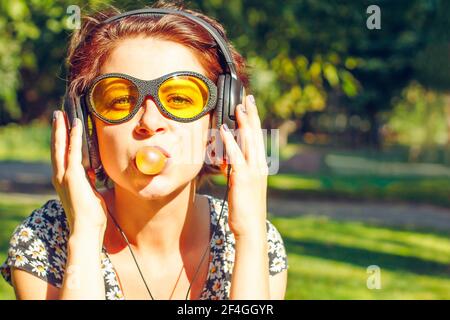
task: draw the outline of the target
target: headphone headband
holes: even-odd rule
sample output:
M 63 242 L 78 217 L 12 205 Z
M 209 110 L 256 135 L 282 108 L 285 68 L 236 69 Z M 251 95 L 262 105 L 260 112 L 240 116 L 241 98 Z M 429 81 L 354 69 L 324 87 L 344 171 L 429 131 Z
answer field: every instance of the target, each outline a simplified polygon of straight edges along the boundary
M 207 22 L 205 20 L 194 15 L 183 11 L 170 9 L 144 8 L 130 11 L 111 17 L 102 22 L 101 24 L 107 24 L 121 19 L 130 16 L 160 15 L 171 14 L 177 14 L 185 17 L 195 22 L 200 25 L 210 33 L 215 40 L 218 45 L 223 56 L 225 60 L 225 67 L 229 70 L 225 70 L 230 74 L 232 78 L 237 79 L 237 76 L 231 53 L 228 48 L 225 41 L 221 35 Z
M 232 58 L 232 54 L 225 40 L 216 29 L 205 20 L 194 15 L 183 11 L 170 9 L 146 8 L 127 12 L 113 16 L 100 22 L 99 25 L 103 25 L 112 22 L 117 21 L 125 17 L 134 16 L 177 14 L 182 16 L 196 23 L 202 27 L 213 37 L 217 44 L 221 62 L 224 72 L 218 76 L 217 95 L 217 103 L 212 116 L 211 127 L 217 129 L 225 122 L 231 130 L 236 128 L 237 124 L 235 116 L 235 107 L 245 99 L 245 88 L 240 80 L 237 76 L 236 68 Z M 80 118 L 84 126 L 82 142 L 82 162 L 83 166 L 86 170 L 93 169 L 98 178 L 102 180 L 107 176 L 102 166 L 98 148 L 98 143 L 94 126 L 86 105 L 85 96 L 76 94 L 73 97 L 69 95 L 67 87 L 63 102 L 63 108 L 67 113 L 70 127 L 74 118 Z M 215 147 L 225 149 L 221 138 L 216 136 Z

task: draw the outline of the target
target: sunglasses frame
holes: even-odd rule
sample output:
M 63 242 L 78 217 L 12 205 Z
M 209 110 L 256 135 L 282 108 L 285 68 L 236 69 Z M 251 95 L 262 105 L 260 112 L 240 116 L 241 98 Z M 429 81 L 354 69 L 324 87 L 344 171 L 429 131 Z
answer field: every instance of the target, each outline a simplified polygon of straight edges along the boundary
M 157 107 L 161 113 L 174 120 L 180 122 L 191 122 L 197 120 L 216 107 L 217 101 L 217 87 L 212 80 L 199 73 L 191 71 L 176 71 L 152 80 L 142 80 L 123 73 L 111 73 L 103 74 L 95 78 L 88 89 L 84 99 L 90 111 L 97 117 L 103 121 L 110 124 L 118 124 L 123 123 L 131 119 L 137 113 L 147 96 L 151 96 Z M 201 113 L 191 118 L 180 118 L 173 115 L 165 109 L 159 98 L 158 93 L 160 86 L 166 81 L 176 76 L 192 76 L 204 82 L 208 89 L 208 100 Z M 96 111 L 92 104 L 92 95 L 96 84 L 102 80 L 115 77 L 116 78 L 121 78 L 129 81 L 135 86 L 138 91 L 138 98 L 136 103 L 132 110 L 125 118 L 118 120 L 111 120 L 104 117 Z

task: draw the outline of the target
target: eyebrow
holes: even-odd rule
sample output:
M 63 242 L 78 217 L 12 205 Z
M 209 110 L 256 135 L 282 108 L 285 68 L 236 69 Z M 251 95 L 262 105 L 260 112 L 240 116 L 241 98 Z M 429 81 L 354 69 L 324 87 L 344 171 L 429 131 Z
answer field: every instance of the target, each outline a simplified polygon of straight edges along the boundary
M 187 81 L 184 83 L 176 83 L 169 85 L 165 85 L 167 86 L 160 87 L 160 91 L 163 93 L 170 90 L 182 88 L 185 89 L 190 89 L 190 91 L 194 92 L 201 91 L 196 89 L 198 89 L 198 86 L 197 86 L 191 82 Z
M 109 82 L 100 86 L 101 89 L 102 87 L 102 92 L 105 93 L 106 93 L 109 91 L 116 89 L 129 89 L 134 87 L 134 85 L 132 84 L 127 84 L 122 81 L 121 81 L 118 79 L 115 80 L 110 82 Z

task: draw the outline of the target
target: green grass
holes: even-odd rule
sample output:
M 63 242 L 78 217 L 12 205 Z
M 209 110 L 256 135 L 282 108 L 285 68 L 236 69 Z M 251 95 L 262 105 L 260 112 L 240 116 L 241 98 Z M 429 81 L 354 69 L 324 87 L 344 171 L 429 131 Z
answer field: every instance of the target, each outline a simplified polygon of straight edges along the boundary
M 449 234 L 430 231 L 390 228 L 354 222 L 335 221 L 315 216 L 293 218 L 279 217 L 270 219 L 282 234 L 288 253 L 289 265 L 287 299 L 450 299 L 450 245 Z M 381 270 L 381 290 L 368 290 L 366 283 L 369 275 L 366 268 L 371 265 L 378 265 Z
M 269 176 L 268 186 L 274 194 L 291 197 L 317 197 L 371 200 L 385 200 L 418 202 L 427 203 L 450 207 L 450 198 L 447 191 L 450 187 L 450 168 L 442 163 L 413 163 L 407 162 L 407 150 L 401 146 L 380 151 L 368 149 L 344 150 L 299 144 L 289 144 L 280 151 L 281 160 L 289 159 L 297 153 L 313 152 L 322 154 L 320 170 L 313 173 L 287 172 Z M 50 127 L 46 124 L 33 123 L 27 126 L 20 126 L 13 124 L 0 128 L 0 161 L 8 160 L 12 161 L 35 162 L 33 161 L 50 162 Z M 223 177 L 216 177 L 212 180 L 218 184 L 225 184 Z
M 279 173 L 268 177 L 268 186 L 270 194 L 290 198 L 315 198 L 361 200 L 370 200 L 403 201 L 408 202 L 433 204 L 448 207 L 450 207 L 450 199 L 448 191 L 450 188 L 450 179 L 446 178 L 434 178 L 379 176 L 362 175 L 354 176 L 347 176 L 316 174 Z M 223 176 L 216 176 L 211 179 L 215 184 L 224 186 L 227 182 Z
M 446 178 L 391 177 L 362 175 L 356 176 L 301 175 L 299 174 L 281 174 L 269 177 L 268 186 L 273 190 L 288 196 L 296 194 L 299 195 L 346 199 L 377 200 L 388 200 L 393 201 L 397 200 L 404 201 L 424 203 L 430 203 L 445 206 L 450 206 L 450 199 L 448 193 L 450 189 L 450 179 Z
M 291 198 L 305 197 L 335 199 L 373 200 L 402 201 L 433 204 L 443 206 L 450 207 L 450 198 L 448 192 L 450 188 L 450 168 L 443 163 L 416 163 L 407 161 L 407 152 L 400 147 L 381 151 L 363 149 L 359 150 L 343 150 L 298 144 L 288 144 L 280 153 L 280 160 L 288 160 L 298 153 L 303 154 L 314 153 L 319 160 L 318 171 L 312 172 L 283 171 L 268 177 L 268 184 L 271 194 Z M 225 185 L 226 179 L 221 176 L 217 176 L 212 179 L 217 185 Z
M 43 205 L 48 199 L 44 198 L 39 199 L 38 197 L 32 199 L 12 196 L 4 193 L 0 193 L 0 264 L 5 261 L 10 237 L 15 227 L 27 216 L 35 209 Z M 2 277 L 0 280 L 0 300 L 7 299 L 14 299 L 14 293 L 12 288 Z
M 289 265 L 289 278 L 286 299 L 450 299 L 450 234 L 431 230 L 419 230 L 371 225 L 366 223 L 329 220 L 319 216 L 285 217 L 278 217 L 271 215 L 271 220 L 283 236 L 288 253 Z M 44 197 L 31 199 L 0 194 L 0 261 L 4 262 L 10 236 L 15 227 L 36 208 L 40 207 L 48 199 Z M 366 270 L 369 265 L 378 265 L 381 269 L 381 290 L 368 290 L 366 284 L 368 275 Z M 13 290 L 4 280 L 0 278 L 0 299 L 14 299 Z
M 21 126 L 13 123 L 6 126 L 0 127 L 0 161 L 11 160 L 9 161 L 15 160 L 27 162 L 50 162 L 50 145 L 51 129 L 49 125 L 35 122 L 27 126 Z
M 288 196 L 308 196 L 347 199 L 403 201 L 435 204 L 450 207 L 450 198 L 447 192 L 450 188 L 450 169 L 447 163 L 445 150 L 435 150 L 440 156 L 433 162 L 408 162 L 408 149 L 401 146 L 391 147 L 381 151 L 363 148 L 349 150 L 305 145 L 301 144 L 290 144 L 280 153 L 281 158 L 285 160 L 289 159 L 297 153 L 313 153 L 321 155 L 320 159 L 319 170 L 311 173 L 289 172 L 269 176 L 268 186 L 277 194 Z M 221 180 L 217 183 L 225 183 Z

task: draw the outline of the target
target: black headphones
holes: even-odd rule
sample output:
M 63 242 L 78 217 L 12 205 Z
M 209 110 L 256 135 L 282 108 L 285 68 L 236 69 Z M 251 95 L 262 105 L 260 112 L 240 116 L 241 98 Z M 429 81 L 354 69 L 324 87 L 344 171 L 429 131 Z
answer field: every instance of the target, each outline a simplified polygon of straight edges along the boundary
M 218 91 L 217 103 L 213 113 L 211 128 L 218 129 L 225 122 L 230 129 L 236 129 L 237 125 L 235 114 L 235 107 L 244 101 L 245 95 L 245 89 L 236 72 L 236 68 L 226 42 L 216 29 L 203 19 L 186 12 L 177 10 L 169 9 L 146 8 L 127 12 L 111 17 L 100 23 L 105 24 L 130 16 L 157 16 L 169 14 L 176 14 L 187 18 L 195 22 L 209 32 L 216 42 L 220 50 L 221 62 L 223 68 L 225 72 L 219 76 L 217 85 Z M 70 128 L 75 117 L 80 119 L 83 124 L 82 151 L 82 163 L 85 170 L 93 170 L 98 179 L 104 179 L 105 173 L 101 164 L 96 133 L 94 123 L 90 117 L 87 106 L 84 100 L 84 95 L 71 97 L 67 90 L 63 99 L 63 110 L 67 113 Z M 219 136 L 215 136 L 215 140 L 216 150 L 220 149 L 224 151 L 224 145 Z

